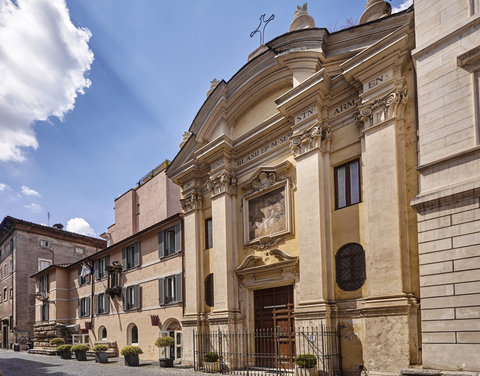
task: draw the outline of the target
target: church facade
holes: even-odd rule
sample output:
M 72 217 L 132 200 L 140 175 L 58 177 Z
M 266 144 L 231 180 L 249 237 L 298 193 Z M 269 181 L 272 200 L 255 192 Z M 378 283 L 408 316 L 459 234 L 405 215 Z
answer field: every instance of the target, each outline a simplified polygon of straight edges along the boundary
M 288 313 L 288 325 L 297 330 L 325 326 L 340 329 L 343 371 L 347 374 L 357 374 L 366 369 L 371 374 L 387 374 L 420 362 L 417 218 L 409 203 L 417 194 L 415 91 L 414 68 L 410 52 L 414 47 L 413 11 L 409 10 L 391 15 L 388 2 L 369 0 L 358 26 L 331 33 L 316 26 L 305 5 L 297 10 L 289 32 L 261 46 L 249 56 L 248 62 L 227 82 L 214 80 L 208 95 L 183 140 L 180 151 L 167 169 L 167 175 L 181 187 L 184 230 L 185 279 L 183 327 L 183 365 L 196 362 L 194 333 L 234 333 L 272 328 L 279 324 L 278 309 Z

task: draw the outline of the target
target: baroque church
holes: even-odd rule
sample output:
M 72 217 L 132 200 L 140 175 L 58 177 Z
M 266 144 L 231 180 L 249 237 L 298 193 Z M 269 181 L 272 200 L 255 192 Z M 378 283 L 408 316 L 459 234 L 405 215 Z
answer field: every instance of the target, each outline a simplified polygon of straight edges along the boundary
M 420 362 L 419 323 L 419 295 L 416 214 L 409 204 L 417 193 L 415 90 L 414 67 L 410 51 L 414 48 L 413 9 L 392 14 L 389 2 L 369 0 L 357 26 L 333 32 L 317 27 L 306 6 L 298 7 L 288 32 L 262 45 L 248 57 L 248 62 L 228 82 L 214 80 L 204 102 L 184 138 L 180 151 L 167 169 L 167 175 L 181 187 L 184 228 L 185 286 L 183 326 L 184 349 L 183 363 L 194 363 L 201 337 L 223 333 L 242 333 L 280 328 L 293 328 L 308 339 L 290 338 L 288 344 L 274 347 L 281 354 L 303 346 L 312 353 L 319 345 L 308 332 L 309 328 L 339 328 L 341 354 L 344 373 L 358 374 L 365 369 L 371 374 L 393 372 Z M 231 367 L 244 367 L 238 360 L 242 351 L 224 343 L 236 357 L 223 360 Z M 265 352 L 268 347 L 252 340 L 252 352 Z

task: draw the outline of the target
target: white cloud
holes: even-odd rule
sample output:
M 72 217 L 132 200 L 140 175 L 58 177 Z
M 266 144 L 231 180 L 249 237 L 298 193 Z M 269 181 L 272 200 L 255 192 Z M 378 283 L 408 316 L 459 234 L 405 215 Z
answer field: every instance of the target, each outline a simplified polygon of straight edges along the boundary
M 5 183 L 0 183 L 0 192 L 3 191 L 7 190 L 9 188 L 8 185 L 4 184 Z
M 405 1 L 396 7 L 393 7 L 392 9 L 392 13 L 396 13 L 407 9 L 413 4 L 413 0 L 405 0 Z
M 91 34 L 88 29 L 76 28 L 71 21 L 65 0 L 16 0 L 16 5 L 10 0 L 0 0 L 0 161 L 15 161 L 19 162 L 24 160 L 24 148 L 37 149 L 39 145 L 33 129 L 33 123 L 37 120 L 47 120 L 51 115 L 61 119 L 68 111 L 73 109 L 78 93 L 83 94 L 92 82 L 83 76 L 89 70 L 93 60 L 93 54 L 88 45 Z
M 67 221 L 66 228 L 66 230 L 72 232 L 81 234 L 89 236 L 96 236 L 95 232 L 91 227 L 90 225 L 85 219 L 77 217 L 71 219 Z
M 32 203 L 28 205 L 24 205 L 24 207 L 28 209 L 37 211 L 42 209 L 41 206 L 35 203 Z
M 35 190 L 28 187 L 24 185 L 22 185 L 21 188 L 21 193 L 24 195 L 28 196 L 32 196 L 41 197 L 40 193 Z

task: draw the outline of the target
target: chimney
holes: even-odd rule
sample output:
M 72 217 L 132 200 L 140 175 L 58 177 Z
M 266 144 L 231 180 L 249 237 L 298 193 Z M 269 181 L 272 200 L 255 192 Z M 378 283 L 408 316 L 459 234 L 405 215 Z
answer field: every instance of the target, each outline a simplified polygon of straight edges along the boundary
M 54 224 L 52 227 L 59 230 L 63 230 L 63 226 L 64 227 L 61 223 L 56 223 L 58 224 Z

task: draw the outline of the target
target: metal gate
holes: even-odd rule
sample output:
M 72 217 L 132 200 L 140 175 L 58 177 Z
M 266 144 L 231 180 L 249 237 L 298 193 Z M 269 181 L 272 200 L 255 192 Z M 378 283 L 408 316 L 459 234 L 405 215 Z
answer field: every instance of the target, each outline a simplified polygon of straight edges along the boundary
M 316 360 L 316 368 L 324 376 L 334 376 L 341 375 L 341 355 L 339 329 L 323 326 L 316 328 L 294 328 L 290 330 L 283 330 L 279 325 L 275 329 L 247 330 L 240 332 L 227 332 L 219 330 L 214 332 L 203 333 L 194 331 L 194 370 L 201 371 L 219 372 L 225 374 L 248 375 L 254 376 L 267 375 L 286 375 L 295 373 L 295 360 L 298 355 L 311 354 Z M 219 359 L 215 362 L 205 362 L 207 352 L 217 354 Z M 262 351 L 258 352 L 259 347 Z

